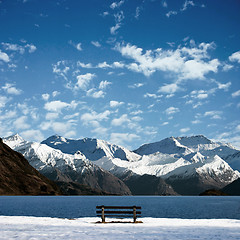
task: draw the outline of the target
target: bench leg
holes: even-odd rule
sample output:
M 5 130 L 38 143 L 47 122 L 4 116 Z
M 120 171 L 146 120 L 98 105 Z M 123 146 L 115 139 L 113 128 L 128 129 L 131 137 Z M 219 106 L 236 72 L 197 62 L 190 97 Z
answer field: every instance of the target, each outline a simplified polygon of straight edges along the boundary
M 104 211 L 104 207 L 102 207 L 102 214 L 101 219 L 102 217 L 102 223 L 105 223 L 105 218 Z
M 133 210 L 133 220 L 135 224 L 136 222 L 136 218 L 137 220 L 136 213 L 136 207 L 134 207 Z

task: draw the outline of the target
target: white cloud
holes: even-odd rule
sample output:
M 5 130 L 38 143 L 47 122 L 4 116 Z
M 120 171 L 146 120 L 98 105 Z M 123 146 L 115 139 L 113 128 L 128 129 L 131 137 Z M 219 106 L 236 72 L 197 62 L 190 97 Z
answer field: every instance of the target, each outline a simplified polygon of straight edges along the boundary
M 111 9 L 119 8 L 123 3 L 124 5 L 124 0 L 122 0 L 118 2 L 113 2 L 110 6 Z
M 135 115 L 142 114 L 144 112 L 141 110 L 137 110 L 135 111 L 131 111 L 130 113 L 131 115 Z
M 200 124 L 201 122 L 201 121 L 197 119 L 190 122 L 193 124 Z
M 112 101 L 114 100 L 110 101 L 110 106 L 111 108 L 115 108 L 120 106 L 124 104 L 124 102 Z
M 210 117 L 212 119 L 222 119 L 221 114 L 222 116 L 222 111 L 208 111 L 204 113 L 205 118 L 206 117 Z
M 99 85 L 99 89 L 106 89 L 107 87 L 108 86 L 112 84 L 112 83 L 105 80 L 106 81 L 101 81 Z
M 79 44 L 76 44 L 76 48 L 78 51 L 82 51 L 81 43 L 77 43 Z
M 112 67 L 113 68 L 123 68 L 125 65 L 123 63 L 119 62 L 115 61 L 117 62 L 113 62 Z
M 144 94 L 144 98 L 148 98 L 146 97 L 157 99 L 157 98 L 161 98 L 163 96 L 161 95 L 153 94 L 149 93 L 145 93 L 147 94 Z
M 21 54 L 24 54 L 25 50 L 24 47 L 21 46 L 17 44 L 6 43 L 2 43 L 3 46 L 5 50 L 10 51 L 17 51 Z
M 13 84 L 6 83 L 5 86 L 4 86 L 1 88 L 9 94 L 16 95 L 20 95 L 22 92 L 22 90 L 16 88 L 16 86 L 15 88 Z
M 133 140 L 137 140 L 141 138 L 139 136 L 135 134 L 125 133 L 111 133 L 110 141 L 115 144 L 119 145 L 123 145 L 124 146 L 126 142 L 132 142 Z
M 164 0 L 162 2 L 162 6 L 166 8 L 168 7 L 167 2 Z
M 240 125 L 237 125 L 235 129 L 237 132 L 240 132 Z
M 27 122 L 27 118 L 26 116 L 22 116 L 22 117 L 17 118 L 14 122 L 13 124 L 16 129 L 26 129 L 30 127 L 30 126 Z
M 120 23 L 116 23 L 116 25 L 111 27 L 110 29 L 110 33 L 113 35 L 116 35 L 117 34 L 117 30 L 121 27 L 121 24 Z
M 143 84 L 145 83 L 136 83 L 132 85 L 127 86 L 130 88 L 134 88 L 133 89 L 135 88 L 139 88 L 145 85 Z
M 221 89 L 225 91 L 229 91 L 228 90 L 231 85 L 231 82 L 229 82 L 225 84 L 217 82 L 216 82 L 218 86 L 218 89 Z
M 166 84 L 163 86 L 159 88 L 158 92 L 170 94 L 172 94 L 182 89 L 175 83 L 171 83 L 173 84 Z
M 28 44 L 24 46 L 26 47 L 24 48 L 28 48 L 29 53 L 32 53 L 36 51 L 37 49 L 38 48 L 34 45 L 32 44 Z
M 182 72 L 182 78 L 185 79 L 202 79 L 206 78 L 204 77 L 207 73 L 212 72 L 216 73 L 218 71 L 218 67 L 220 64 L 220 62 L 216 59 L 214 59 L 208 62 L 205 62 L 201 60 L 197 61 L 198 60 L 189 60 L 184 63 L 184 68 Z
M 88 86 L 91 81 L 96 75 L 91 73 L 85 73 L 87 74 L 79 75 L 77 77 L 77 84 L 75 85 L 75 89 L 79 89 L 86 90 Z
M 208 98 L 208 93 L 207 92 L 203 90 L 200 90 L 198 91 L 195 90 L 191 92 L 191 96 L 192 98 L 196 98 L 201 100 L 202 99 Z
M 78 112 L 70 115 L 65 115 L 63 119 L 67 120 L 72 119 L 79 116 L 79 113 Z
M 62 109 L 67 108 L 71 106 L 71 104 L 58 100 L 56 101 L 47 102 L 44 106 L 44 109 L 48 110 L 46 111 L 57 112 L 61 112 Z
M 74 47 L 79 51 L 82 51 L 82 45 L 81 47 L 82 43 L 74 43 L 71 39 L 68 43 Z
M 233 68 L 233 65 L 228 64 L 224 64 L 223 67 L 223 71 L 227 72 L 228 71 Z
M 161 126 L 165 126 L 169 124 L 169 122 L 163 122 L 161 125 Z
M 72 135 L 72 133 L 71 128 L 72 130 L 73 124 L 70 122 L 52 122 L 51 126 L 55 133 L 60 134 L 66 136 L 67 133 L 71 132 Z M 75 135 L 74 133 L 73 135 Z
M 229 59 L 231 62 L 238 61 L 236 62 L 240 63 L 240 51 L 233 53 L 230 57 L 229 55 Z
M 191 130 L 189 129 L 191 128 L 186 127 L 188 128 L 184 128 L 180 129 L 181 134 L 182 133 L 185 133 Z
M 27 104 L 26 102 L 22 102 L 24 103 L 19 103 L 17 104 L 17 108 L 25 115 L 30 115 L 32 119 L 36 120 L 38 117 L 38 111 L 39 109 Z
M 176 113 L 179 112 L 179 108 L 171 107 L 170 107 L 166 109 L 165 112 L 167 115 L 171 115 Z
M 61 93 L 57 91 L 53 91 L 52 94 L 53 97 L 55 97 L 59 95 Z
M 93 111 L 90 113 L 84 113 L 81 117 L 80 119 L 87 125 L 89 122 L 94 121 L 99 121 L 108 120 L 111 113 L 109 110 L 107 110 L 101 113 L 97 113 L 94 111 Z
M 17 111 L 13 110 L 8 110 L 10 111 L 6 111 L 5 114 L 1 113 L 1 112 L 0 110 L 1 115 L 0 116 L 0 120 L 4 120 L 9 119 L 16 118 L 17 114 Z M 1 104 L 0 102 L 0 106 L 1 108 Z
M 94 45 L 96 47 L 101 47 L 101 44 L 97 41 L 91 41 L 92 45 Z
M 135 16 L 136 19 L 138 19 L 140 15 L 141 7 L 138 6 L 136 9 Z
M 31 141 L 35 141 L 40 142 L 45 139 L 44 138 L 44 137 L 40 130 L 26 130 L 28 131 L 24 131 L 20 133 L 23 138 L 28 140 Z
M 130 120 L 128 118 L 127 114 L 123 114 L 120 118 L 116 118 L 111 121 L 111 125 L 116 126 L 120 126 L 124 124 L 124 123 L 128 123 Z
M 240 149 L 240 139 L 239 132 L 240 128 L 239 130 L 239 125 L 236 126 L 228 131 L 227 132 L 223 132 L 217 135 L 216 136 L 216 141 L 224 142 L 226 143 L 230 143 L 232 144 L 239 149 Z
M 98 68 L 109 68 L 112 66 L 108 64 L 107 64 L 106 60 L 105 62 L 100 63 L 95 67 Z
M 79 61 L 77 62 L 77 66 L 84 68 L 93 68 L 92 64 L 90 63 L 88 63 L 86 64 Z
M 64 78 L 65 80 L 69 80 L 67 78 L 67 74 L 70 69 L 67 65 L 66 67 L 66 61 L 62 60 L 60 61 L 59 61 L 55 64 L 53 64 L 53 73 L 55 73 L 60 76 Z
M 77 66 L 84 68 L 98 68 L 103 69 L 110 68 L 114 69 L 119 68 L 124 68 L 125 66 L 125 64 L 121 62 L 118 62 L 116 61 L 110 64 L 105 61 L 97 64 L 97 65 L 94 66 L 90 63 L 88 63 L 86 64 L 79 61 L 77 62 Z
M 182 9 L 180 9 L 180 11 L 184 11 L 187 10 L 188 6 L 195 6 L 194 2 L 192 1 L 186 0 L 183 5 Z
M 39 127 L 41 128 L 41 130 L 45 131 L 51 128 L 52 124 L 52 122 L 50 121 L 46 122 L 42 122 Z
M 6 43 L 2 43 L 3 46 L 5 50 L 12 51 L 16 51 L 20 53 L 20 54 L 24 54 L 26 48 L 27 50 L 28 48 L 28 52 L 31 53 L 35 52 L 37 49 L 35 45 L 31 44 L 26 44 L 25 46 L 21 46 L 17 44 Z
M 172 15 L 177 15 L 177 11 L 169 11 L 166 15 L 168 18 Z
M 6 63 L 10 61 L 10 59 L 8 55 L 0 50 L 0 61 L 2 61 L 6 62 Z
M 124 16 L 123 11 L 119 11 L 118 13 L 114 14 L 115 22 L 115 26 L 114 26 L 110 28 L 110 32 L 112 35 L 116 35 L 117 34 L 117 30 L 121 27 L 123 19 L 124 19 Z
M 108 133 L 109 129 L 101 126 L 97 127 L 94 129 L 90 131 L 96 134 L 101 137 L 104 136 L 106 136 Z
M 76 132 L 74 131 L 75 123 L 70 120 L 65 122 L 54 121 L 42 122 L 40 126 L 41 129 L 45 131 L 51 129 L 57 134 L 62 135 L 66 137 L 72 137 L 76 135 Z M 52 120 L 54 120 L 53 118 Z
M 87 96 L 95 98 L 104 98 L 106 93 L 101 90 L 98 91 L 94 88 L 91 89 L 86 92 Z
M 240 90 L 237 91 L 233 93 L 232 92 L 232 97 L 239 97 L 240 95 Z
M 170 72 L 176 74 L 179 80 L 190 79 L 205 79 L 205 75 L 211 72 L 217 73 L 220 63 L 217 59 L 207 60 L 211 57 L 208 54 L 208 50 L 215 47 L 215 43 L 202 43 L 197 46 L 193 46 L 189 48 L 185 47 L 179 47 L 175 50 L 164 50 L 160 48 L 153 50 L 148 50 L 143 54 L 143 49 L 136 46 L 130 44 L 124 45 L 117 44 L 115 47 L 116 50 L 120 52 L 124 56 L 135 61 L 124 66 L 133 71 L 142 73 L 146 76 L 150 76 L 152 74 L 157 71 Z
M 59 117 L 59 113 L 55 112 L 49 112 L 47 113 L 45 118 L 47 119 L 45 120 L 53 120 L 58 118 Z
M 108 14 L 110 13 L 106 11 L 101 14 L 99 14 L 103 17 L 110 15 Z
M 48 101 L 50 97 L 51 96 L 47 93 L 43 94 L 42 93 L 42 98 L 44 101 Z
M 101 62 L 103 63 L 99 63 L 96 67 L 97 68 L 123 68 L 125 65 L 123 63 L 119 62 L 114 62 L 111 64 L 106 63 L 108 62 Z

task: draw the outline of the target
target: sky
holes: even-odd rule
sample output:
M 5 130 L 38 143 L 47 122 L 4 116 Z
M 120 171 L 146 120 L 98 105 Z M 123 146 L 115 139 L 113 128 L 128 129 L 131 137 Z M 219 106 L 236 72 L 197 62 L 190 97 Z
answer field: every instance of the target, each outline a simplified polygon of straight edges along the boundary
M 17 133 L 29 141 L 41 141 L 52 135 L 57 134 L 64 137 L 77 139 L 86 137 L 102 139 L 134 150 L 144 143 L 156 142 L 171 136 L 177 137 L 182 136 L 203 135 L 216 141 L 229 142 L 240 150 L 240 0 L 220 0 L 216 1 L 198 0 L 82 0 L 50 0 L 46 1 L 34 0 L 0 0 L 0 137 L 6 137 Z

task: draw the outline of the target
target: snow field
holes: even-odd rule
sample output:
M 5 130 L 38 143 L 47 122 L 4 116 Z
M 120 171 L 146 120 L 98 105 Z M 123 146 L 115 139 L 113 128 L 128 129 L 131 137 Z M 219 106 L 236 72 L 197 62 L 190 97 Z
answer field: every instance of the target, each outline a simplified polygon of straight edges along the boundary
M 81 218 L 73 220 L 56 218 L 36 217 L 10 216 L 0 216 L 0 239 L 49 239 L 80 239 L 84 240 L 93 239 L 143 239 L 157 239 L 161 240 L 184 239 L 209 239 L 207 240 L 218 239 L 236 240 L 240 239 L 240 220 L 226 219 L 174 219 L 152 218 L 140 218 L 143 222 L 142 224 L 122 223 L 96 224 L 96 222 L 100 220 L 100 218 Z M 113 219 L 106 219 L 111 221 Z

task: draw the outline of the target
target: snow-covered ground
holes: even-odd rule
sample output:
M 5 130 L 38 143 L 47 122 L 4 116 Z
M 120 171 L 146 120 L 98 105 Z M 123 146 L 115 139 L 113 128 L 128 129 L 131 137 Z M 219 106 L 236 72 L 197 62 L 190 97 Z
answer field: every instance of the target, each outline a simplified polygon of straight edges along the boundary
M 128 223 L 95 224 L 100 218 L 81 218 L 72 220 L 66 219 L 38 217 L 6 216 L 0 216 L 0 239 L 66 239 L 80 239 L 84 240 L 93 239 L 108 239 L 106 240 L 115 239 L 162 239 L 166 240 L 177 239 L 202 239 L 200 240 L 206 239 L 210 240 L 212 239 L 235 240 L 240 239 L 240 220 L 224 219 L 174 219 L 152 218 L 142 218 L 143 223 L 136 224 Z

